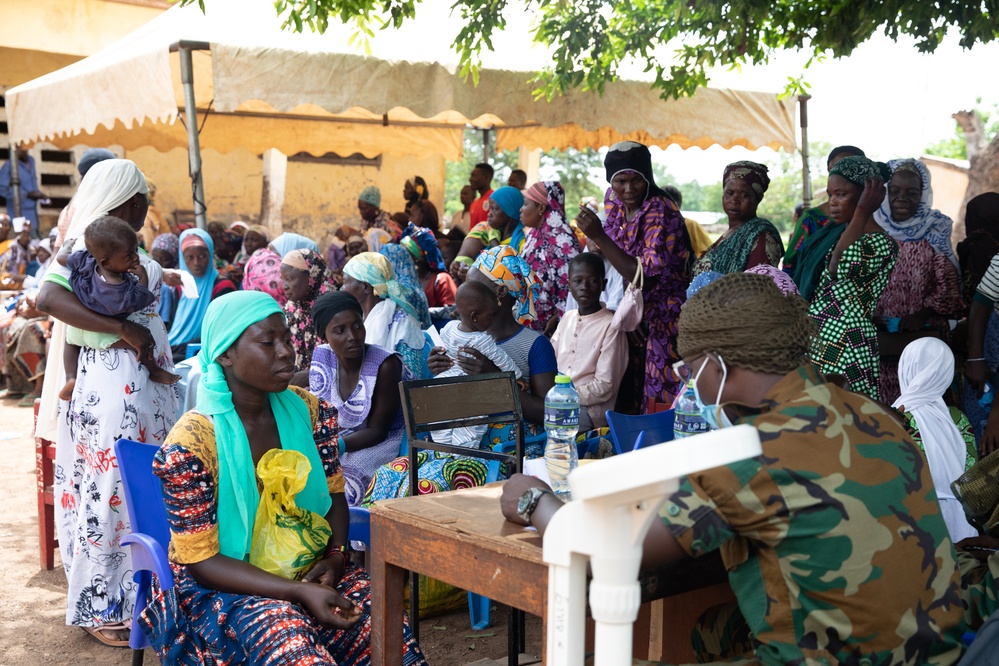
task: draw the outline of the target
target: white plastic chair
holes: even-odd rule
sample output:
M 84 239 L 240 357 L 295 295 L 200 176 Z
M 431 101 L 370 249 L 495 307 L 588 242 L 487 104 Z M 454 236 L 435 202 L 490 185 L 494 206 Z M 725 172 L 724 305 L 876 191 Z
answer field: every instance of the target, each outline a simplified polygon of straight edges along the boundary
M 642 600 L 638 576 L 644 538 L 664 501 L 677 489 L 681 476 L 760 455 L 761 447 L 757 430 L 748 424 L 722 429 L 605 459 L 598 463 L 577 469 L 568 476 L 572 500 L 555 514 L 545 531 L 542 557 L 548 565 L 547 665 L 552 666 L 580 666 L 584 663 L 585 599 L 587 561 L 592 567 L 589 604 L 595 623 L 595 666 L 630 666 L 632 662 L 632 629 Z

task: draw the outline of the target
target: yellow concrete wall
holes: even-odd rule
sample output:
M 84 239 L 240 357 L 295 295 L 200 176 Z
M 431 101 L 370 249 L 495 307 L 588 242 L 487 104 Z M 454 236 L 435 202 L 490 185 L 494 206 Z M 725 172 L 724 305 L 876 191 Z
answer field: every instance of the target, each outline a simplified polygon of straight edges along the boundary
M 444 160 L 437 156 L 421 160 L 383 156 L 380 167 L 340 166 L 289 161 L 283 212 L 284 229 L 311 237 L 325 247 L 341 224 L 357 225 L 357 194 L 368 185 L 377 185 L 383 192 L 382 207 L 390 212 L 403 210 L 402 188 L 405 180 L 419 174 L 427 181 L 432 200 L 441 212 L 443 206 Z M 209 221 L 231 222 L 240 219 L 253 223 L 259 220 L 262 188 L 262 159 L 241 148 L 226 155 L 209 149 L 203 152 L 203 174 Z M 163 154 L 149 147 L 126 152 L 125 157 L 134 161 L 157 186 L 157 208 L 173 223 L 173 210 L 192 210 L 186 151 L 178 148 Z
M 1 0 L 3 29 L 0 33 L 0 47 L 79 56 L 89 55 L 116 41 L 163 12 L 166 3 L 159 7 L 102 0 Z

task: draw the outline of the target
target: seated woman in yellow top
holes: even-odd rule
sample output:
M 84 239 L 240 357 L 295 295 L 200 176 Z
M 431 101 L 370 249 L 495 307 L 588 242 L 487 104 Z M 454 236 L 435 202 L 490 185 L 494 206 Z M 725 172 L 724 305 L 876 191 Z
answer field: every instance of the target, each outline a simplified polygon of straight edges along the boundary
M 200 359 L 203 372 L 195 410 L 185 414 L 170 432 L 154 463 L 154 473 L 161 479 L 171 532 L 170 556 L 176 586 L 154 598 L 143 617 L 143 628 L 164 663 L 190 663 L 184 659 L 210 654 L 220 664 L 364 664 L 370 660 L 370 584 L 367 572 L 351 563 L 347 555 L 349 517 L 338 450 L 338 428 L 335 409 L 301 389 L 288 387 L 294 372 L 295 355 L 282 308 L 266 293 L 242 290 L 212 301 L 204 318 Z M 254 519 L 260 499 L 255 466 L 268 451 L 281 448 L 302 454 L 310 464 L 306 485 L 296 498 L 297 506 L 325 517 L 332 531 L 325 549 L 318 556 L 304 544 L 299 560 L 313 560 L 301 582 L 264 571 L 248 561 L 253 544 Z M 426 663 L 407 623 L 403 661 L 407 666 Z

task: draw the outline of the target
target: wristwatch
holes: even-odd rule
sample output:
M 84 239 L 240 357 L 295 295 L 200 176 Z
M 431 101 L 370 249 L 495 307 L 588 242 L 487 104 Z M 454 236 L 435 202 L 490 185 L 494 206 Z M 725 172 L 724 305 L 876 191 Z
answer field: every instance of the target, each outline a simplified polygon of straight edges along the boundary
M 517 512 L 520 518 L 528 524 L 530 524 L 532 515 L 536 509 L 542 496 L 546 494 L 554 494 L 549 490 L 536 487 L 530 488 L 521 495 L 518 502 Z

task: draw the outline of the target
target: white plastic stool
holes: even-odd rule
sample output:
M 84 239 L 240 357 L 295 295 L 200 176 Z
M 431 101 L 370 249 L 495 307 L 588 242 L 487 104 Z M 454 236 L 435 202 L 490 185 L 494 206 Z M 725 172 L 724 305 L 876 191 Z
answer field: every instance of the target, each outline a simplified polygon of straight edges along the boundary
M 544 535 L 543 559 L 549 566 L 548 591 L 547 666 L 583 666 L 584 654 L 586 567 L 588 560 L 592 570 L 589 605 L 596 624 L 594 666 L 630 666 L 632 662 L 632 629 L 641 603 L 638 576 L 644 538 L 664 501 L 677 489 L 682 476 L 760 455 L 761 447 L 757 429 L 743 424 L 608 458 L 596 464 L 578 468 L 568 478 L 573 499 L 552 517 Z

